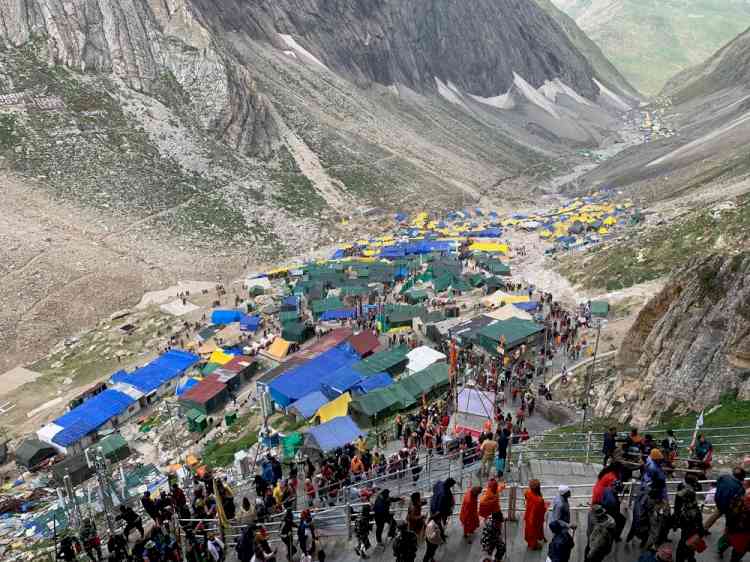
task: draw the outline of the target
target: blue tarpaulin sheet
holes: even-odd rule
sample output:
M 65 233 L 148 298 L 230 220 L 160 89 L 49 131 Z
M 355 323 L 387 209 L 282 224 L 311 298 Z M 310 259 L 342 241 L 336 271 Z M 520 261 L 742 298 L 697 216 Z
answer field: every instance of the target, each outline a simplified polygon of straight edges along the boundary
M 201 381 L 193 378 L 189 378 L 181 385 L 177 388 L 176 392 L 176 396 L 180 396 L 195 386 Z
M 214 324 L 229 324 L 235 322 L 239 322 L 241 318 L 242 314 L 239 310 L 214 310 L 211 315 L 211 322 Z
M 157 358 L 145 366 L 130 373 L 122 371 L 114 374 L 111 379 L 114 382 L 120 382 L 129 384 L 143 393 L 147 394 L 157 389 L 166 382 L 181 375 L 190 367 L 200 360 L 200 356 L 180 350 L 171 350 Z
M 514 303 L 514 307 L 515 306 L 520 309 L 528 312 L 532 312 L 537 310 L 539 306 L 539 302 L 535 301 L 529 301 L 525 302 Z
M 357 384 L 354 390 L 362 394 L 365 394 L 373 390 L 389 386 L 394 382 L 391 376 L 385 372 L 381 372 L 368 377 Z
M 299 296 L 293 295 L 284 298 L 282 302 L 282 308 L 286 310 L 297 310 L 299 306 L 300 302 Z
M 85 401 L 74 409 L 52 422 L 64 429 L 53 436 L 52 441 L 58 445 L 66 447 L 75 443 L 85 436 L 99 428 L 112 418 L 122 413 L 135 402 L 133 398 L 122 392 L 112 389 L 108 389 Z
M 345 251 L 341 249 L 337 249 L 332 255 L 330 259 L 334 260 L 341 259 L 345 257 Z
M 242 314 L 240 320 L 240 330 L 245 331 L 256 332 L 260 324 L 260 316 L 256 315 L 250 316 Z
M 366 435 L 349 416 L 343 416 L 332 419 L 328 422 L 322 424 L 311 428 L 309 434 L 314 440 L 315 444 L 325 453 L 353 442 L 361 435 Z
M 348 343 L 344 343 L 325 352 L 305 363 L 284 373 L 269 384 L 272 399 L 282 407 L 287 407 L 293 402 L 314 391 L 321 390 L 321 381 L 332 372 L 348 365 L 352 365 L 360 360 L 359 356 Z
M 232 346 L 234 347 L 226 347 L 222 348 L 223 353 L 234 356 L 241 355 L 243 354 L 243 350 L 242 347 L 236 346 Z
M 291 404 L 290 408 L 300 414 L 299 415 L 305 419 L 311 418 L 318 410 L 322 406 L 330 402 L 326 395 L 319 391 L 315 391 L 308 394 L 295 402 Z
M 329 388 L 338 394 L 342 394 L 362 381 L 363 375 L 352 368 L 352 365 L 347 365 L 332 372 L 321 379 L 321 384 Z
M 356 317 L 356 309 L 343 309 L 341 310 L 337 310 L 327 311 L 322 314 L 319 319 L 321 321 L 332 321 L 344 319 L 351 319 Z
M 403 213 L 396 213 L 394 219 L 398 222 L 402 222 L 406 220 L 407 219 L 407 215 Z

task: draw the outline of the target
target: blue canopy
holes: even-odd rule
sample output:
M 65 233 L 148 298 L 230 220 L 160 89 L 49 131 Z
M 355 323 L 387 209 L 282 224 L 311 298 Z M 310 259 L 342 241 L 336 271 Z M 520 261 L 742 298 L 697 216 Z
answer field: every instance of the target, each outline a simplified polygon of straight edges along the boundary
M 394 382 L 391 376 L 385 372 L 381 372 L 368 377 L 354 387 L 354 391 L 364 394 L 377 389 L 389 386 Z
M 337 394 L 342 394 L 362 381 L 363 375 L 352 368 L 353 363 L 340 368 L 321 378 L 321 384 L 329 388 Z
M 398 222 L 402 222 L 407 219 L 407 215 L 403 213 L 396 213 L 394 219 Z
M 312 427 L 308 434 L 315 442 L 311 444 L 316 446 L 324 453 L 334 450 L 354 441 L 361 435 L 366 435 L 349 416 L 341 416 L 333 419 L 318 426 Z
M 254 315 L 250 316 L 242 314 L 240 320 L 240 330 L 245 331 L 256 332 L 260 325 L 260 315 Z
M 182 385 L 178 386 L 176 392 L 176 396 L 180 396 L 201 382 L 199 380 L 192 378 L 188 378 Z
M 321 321 L 329 321 L 345 319 L 352 319 L 356 317 L 356 309 L 343 309 L 339 310 L 326 311 L 322 314 L 319 319 Z
M 282 407 L 287 407 L 293 402 L 314 391 L 321 390 L 321 384 L 324 378 L 340 368 L 351 365 L 360 360 L 359 356 L 348 343 L 343 343 L 323 353 L 301 365 L 282 374 L 270 383 L 269 387 L 272 399 Z
M 320 391 L 315 391 L 310 393 L 293 403 L 288 407 L 296 412 L 305 419 L 309 419 L 316 413 L 319 408 L 329 402 L 327 396 Z
M 120 382 L 128 384 L 145 394 L 152 392 L 168 381 L 181 375 L 190 367 L 200 360 L 200 356 L 180 350 L 170 350 L 145 366 L 130 373 L 120 371 L 114 374 L 111 379 L 114 382 Z
M 337 249 L 332 255 L 330 259 L 332 260 L 336 260 L 341 259 L 345 257 L 345 251 L 342 249 Z
M 536 311 L 539 307 L 539 301 L 529 301 L 527 302 L 522 302 L 514 303 L 514 307 L 515 306 L 520 309 L 528 312 L 532 312 Z
M 239 322 L 242 315 L 240 311 L 236 310 L 214 310 L 211 315 L 211 322 L 214 324 L 229 324 L 235 322 Z
M 127 410 L 136 400 L 130 396 L 115 389 L 108 389 L 85 401 L 71 411 L 56 419 L 53 423 L 64 428 L 52 437 L 52 442 L 63 447 L 67 447 L 77 442 L 82 438 L 96 430 L 114 417 Z

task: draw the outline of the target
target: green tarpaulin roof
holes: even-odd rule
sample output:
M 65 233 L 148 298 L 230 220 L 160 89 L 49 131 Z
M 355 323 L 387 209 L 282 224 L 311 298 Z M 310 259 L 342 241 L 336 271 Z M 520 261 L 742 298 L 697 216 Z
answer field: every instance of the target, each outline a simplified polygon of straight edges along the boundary
M 389 323 L 397 323 L 409 321 L 416 317 L 420 317 L 426 313 L 426 308 L 419 306 L 397 305 L 392 305 L 386 307 L 385 314 Z
M 279 318 L 281 323 L 293 322 L 297 321 L 300 315 L 297 311 L 281 311 L 279 314 Z
M 221 366 L 219 363 L 215 363 L 211 362 L 205 365 L 201 370 L 201 374 L 205 376 L 209 375 L 210 374 Z
M 399 379 L 398 383 L 413 397 L 418 398 L 423 394 L 427 394 L 436 389 L 449 383 L 448 370 L 448 365 L 445 363 L 436 363 L 425 369 L 410 376 Z
M 104 438 L 95 444 L 96 447 L 101 447 L 103 453 L 106 458 L 109 458 L 117 456 L 122 456 L 125 454 L 123 450 L 129 449 L 127 442 L 120 434 L 116 433 Z
M 312 310 L 314 314 L 319 315 L 327 311 L 340 310 L 345 308 L 345 306 L 339 298 L 335 297 L 330 297 L 321 300 L 313 301 L 312 306 Z
M 366 286 L 359 285 L 357 286 L 345 286 L 341 288 L 340 293 L 340 297 L 354 296 L 365 295 L 370 293 L 372 289 Z
M 355 398 L 350 404 L 350 408 L 360 412 L 369 417 L 376 415 L 395 407 L 399 407 L 399 401 L 396 395 L 387 388 L 383 388 L 368 393 L 368 394 Z
M 480 342 L 487 340 L 498 343 L 503 336 L 505 340 L 505 346 L 509 348 L 518 344 L 533 334 L 543 331 L 544 327 L 532 321 L 518 318 L 509 318 L 511 319 L 498 321 L 483 328 L 479 332 Z
M 399 346 L 373 354 L 373 355 L 353 365 L 353 369 L 362 374 L 367 376 L 386 371 L 403 362 L 407 361 L 406 355 L 410 349 L 405 346 Z

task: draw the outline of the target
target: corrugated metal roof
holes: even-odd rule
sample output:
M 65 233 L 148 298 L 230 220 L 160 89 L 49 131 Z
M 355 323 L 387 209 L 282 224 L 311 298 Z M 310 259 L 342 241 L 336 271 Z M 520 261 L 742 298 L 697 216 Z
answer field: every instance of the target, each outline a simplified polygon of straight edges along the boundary
M 199 404 L 204 404 L 220 393 L 226 388 L 225 384 L 214 379 L 208 378 L 202 381 L 198 384 L 190 389 L 181 396 L 180 396 L 179 400 L 184 401 L 190 401 Z

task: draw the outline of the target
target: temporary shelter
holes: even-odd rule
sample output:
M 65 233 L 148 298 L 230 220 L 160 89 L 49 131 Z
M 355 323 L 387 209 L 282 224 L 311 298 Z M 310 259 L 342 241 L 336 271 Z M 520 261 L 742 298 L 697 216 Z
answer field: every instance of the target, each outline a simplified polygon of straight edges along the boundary
M 200 411 L 202 414 L 207 415 L 214 413 L 224 406 L 228 398 L 228 391 L 226 385 L 216 380 L 210 379 L 205 379 L 185 393 L 178 399 L 185 411 L 193 409 Z
M 348 406 L 352 399 L 350 393 L 347 392 L 342 394 L 334 400 L 320 407 L 316 413 L 316 418 L 317 416 L 322 424 L 336 418 L 347 415 L 348 411 Z
M 360 383 L 365 377 L 353 368 L 353 363 L 350 363 L 323 375 L 319 381 L 322 389 L 330 394 L 337 395 L 345 392 Z
M 591 312 L 592 316 L 604 318 L 608 317 L 609 311 L 609 303 L 606 301 L 601 300 L 597 301 L 591 301 Z
M 377 373 L 384 372 L 394 375 L 402 373 L 406 367 L 408 360 L 407 354 L 409 350 L 405 345 L 402 345 L 378 352 L 356 363 L 351 367 L 366 376 L 371 376 Z
M 286 407 L 296 400 L 315 390 L 321 390 L 321 382 L 324 377 L 344 367 L 349 366 L 358 361 L 359 357 L 349 344 L 344 343 L 323 353 L 301 365 L 294 368 L 284 373 L 269 384 L 272 399 L 282 407 Z
M 132 453 L 126 441 L 120 433 L 112 433 L 94 444 L 92 447 L 97 449 L 101 448 L 102 453 L 106 459 L 112 462 L 117 462 L 126 458 Z
M 294 322 L 288 322 L 283 324 L 282 329 L 282 338 L 287 341 L 302 344 L 313 336 L 314 332 L 313 328 L 304 322 Z
M 237 310 L 214 310 L 211 315 L 211 320 L 212 324 L 228 324 L 240 321 L 242 316 L 241 312 Z
M 507 304 L 512 304 L 520 302 L 526 302 L 530 300 L 527 294 L 519 295 L 513 295 L 505 293 L 501 291 L 497 291 L 481 299 L 481 304 L 489 308 L 493 308 Z
M 43 442 L 35 438 L 31 438 L 23 441 L 15 450 L 15 460 L 17 465 L 29 469 L 33 468 L 49 458 L 54 457 L 58 452 L 53 446 L 48 443 Z
M 406 368 L 408 373 L 415 373 L 423 370 L 436 362 L 445 361 L 446 355 L 428 346 L 420 346 L 407 353 L 408 362 Z
M 473 252 L 478 252 L 497 253 L 508 254 L 509 248 L 507 244 L 496 242 L 474 242 L 469 246 L 469 250 Z
M 435 363 L 424 369 L 412 375 L 401 378 L 397 383 L 413 397 L 417 399 L 424 395 L 428 395 L 437 390 L 449 384 L 448 365 L 444 362 L 439 363 Z
M 392 385 L 394 381 L 388 373 L 383 372 L 367 377 L 352 388 L 355 394 L 365 394 L 374 390 Z
M 303 454 L 320 459 L 325 454 L 336 449 L 353 442 L 361 435 L 365 434 L 349 416 L 341 416 L 333 419 L 318 426 L 312 427 L 306 435 L 302 449 Z
M 373 354 L 380 346 L 380 342 L 376 333 L 369 330 L 365 330 L 351 337 L 349 342 L 360 357 L 364 358 Z
M 277 337 L 269 348 L 264 352 L 271 358 L 280 361 L 284 359 L 287 355 L 289 351 L 290 342 L 282 338 Z
M 230 362 L 234 356 L 229 354 L 228 354 L 218 348 L 217 350 L 213 352 L 209 358 L 208 363 L 214 363 L 219 365 L 223 365 Z
M 513 305 L 505 305 L 500 307 L 499 307 L 486 314 L 489 317 L 495 320 L 506 320 L 510 318 L 517 318 L 529 320 L 532 320 L 532 316 L 523 310 Z
M 471 387 L 465 387 L 459 391 L 457 399 L 457 407 L 452 422 L 457 433 L 468 433 L 476 437 L 483 432 L 484 423 L 488 420 L 494 422 L 494 413 L 495 393 L 488 391 L 484 391 Z
M 65 476 L 70 476 L 71 486 L 77 486 L 91 477 L 94 473 L 94 469 L 89 467 L 84 454 L 80 453 L 81 454 L 69 455 L 60 462 L 53 465 L 52 468 L 53 479 L 58 486 L 62 486 L 64 482 Z
M 390 387 L 380 389 L 354 399 L 349 406 L 352 417 L 362 426 L 371 426 L 376 423 L 378 417 L 382 419 L 394 412 L 400 410 L 413 404 L 416 400 L 407 393 L 396 391 Z M 407 398 L 404 400 L 402 394 L 406 394 Z
M 328 397 L 320 391 L 313 391 L 293 403 L 288 407 L 288 411 L 301 420 L 305 420 L 311 418 L 318 410 L 322 406 L 323 406 L 329 402 Z
M 127 384 L 147 395 L 155 392 L 159 393 L 160 389 L 164 391 L 171 389 L 173 380 L 179 377 L 192 366 L 200 360 L 199 356 L 185 351 L 177 350 L 170 350 L 152 361 L 145 366 L 130 373 L 120 372 L 112 376 L 112 381 Z
M 515 318 L 497 321 L 481 329 L 479 332 L 478 342 L 483 348 L 494 355 L 498 355 L 498 347 L 502 340 L 505 351 L 510 350 L 523 344 L 530 344 L 534 342 L 535 337 L 545 330 L 543 326 L 532 321 Z

